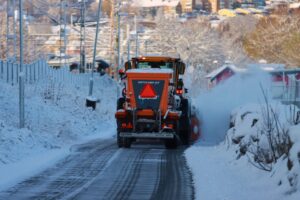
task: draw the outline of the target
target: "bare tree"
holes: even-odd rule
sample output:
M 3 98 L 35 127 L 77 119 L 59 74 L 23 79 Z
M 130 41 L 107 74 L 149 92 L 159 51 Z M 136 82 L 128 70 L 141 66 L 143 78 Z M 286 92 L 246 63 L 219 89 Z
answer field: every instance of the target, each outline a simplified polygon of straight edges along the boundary
M 270 17 L 261 19 L 257 25 L 256 29 L 252 33 L 248 34 L 244 41 L 244 45 L 245 49 L 250 56 L 256 59 L 265 59 L 270 62 L 284 63 L 290 66 L 300 66 L 300 33 L 300 15 L 283 15 L 278 17 Z
M 210 28 L 209 22 L 204 18 L 201 18 L 189 21 L 183 23 L 179 22 L 173 19 L 160 19 L 157 23 L 156 34 L 159 35 L 159 39 L 155 42 L 159 43 L 155 46 L 159 46 L 161 53 L 166 54 L 173 54 L 178 55 L 187 63 L 191 65 L 196 66 L 200 65 L 205 66 L 205 70 L 209 71 L 213 64 L 213 61 L 217 60 L 220 64 L 224 60 L 223 51 L 221 45 L 221 41 L 219 36 L 217 32 Z
M 239 16 L 232 18 L 225 19 L 220 26 L 219 30 L 222 40 L 222 45 L 226 59 L 239 66 L 246 64 L 244 63 L 249 63 L 251 60 L 245 51 L 243 47 L 243 42 L 246 35 L 254 30 L 258 19 L 250 15 L 246 15 L 248 16 Z

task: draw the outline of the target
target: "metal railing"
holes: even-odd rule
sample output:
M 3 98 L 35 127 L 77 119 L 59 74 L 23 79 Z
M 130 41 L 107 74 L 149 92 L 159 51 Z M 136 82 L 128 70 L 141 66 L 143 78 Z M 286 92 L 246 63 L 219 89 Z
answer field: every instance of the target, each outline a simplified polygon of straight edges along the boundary
M 24 64 L 24 68 L 25 82 L 31 84 L 38 81 L 39 80 L 46 77 L 47 71 L 49 71 L 48 66 L 45 60 L 38 60 L 36 61 L 28 64 Z M 17 63 L 6 61 L 0 60 L 0 79 L 12 85 L 16 85 L 18 83 L 19 79 L 18 80 L 19 72 L 19 63 Z
M 74 86 L 78 86 L 87 85 L 91 76 L 90 72 L 86 73 L 76 73 L 70 72 L 69 67 L 66 66 L 58 68 L 53 68 L 49 66 L 46 60 L 41 59 L 31 63 L 24 64 L 24 76 L 25 84 L 34 84 L 40 81 L 44 82 L 53 81 L 57 83 L 61 83 L 65 85 Z M 0 81 L 5 82 L 14 86 L 18 86 L 19 64 L 11 62 L 0 60 Z
M 295 103 L 299 104 L 300 102 L 300 81 L 298 80 L 292 80 L 294 81 L 289 81 L 289 83 L 287 84 L 275 85 L 275 83 L 272 87 L 272 94 L 274 99 L 277 99 L 283 101 L 281 102 L 290 103 Z

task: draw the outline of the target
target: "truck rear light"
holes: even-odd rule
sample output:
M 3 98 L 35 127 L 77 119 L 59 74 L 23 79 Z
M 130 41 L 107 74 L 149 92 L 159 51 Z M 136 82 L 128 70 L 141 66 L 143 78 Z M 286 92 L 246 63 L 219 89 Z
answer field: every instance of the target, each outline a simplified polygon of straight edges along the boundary
M 132 129 L 133 127 L 131 123 L 129 122 L 127 126 L 128 129 Z
M 181 89 L 177 89 L 176 92 L 176 94 L 181 95 L 183 94 L 183 90 Z
M 115 118 L 120 119 L 121 118 L 125 118 L 126 117 L 126 113 L 125 110 L 120 110 L 115 113 Z
M 171 129 L 175 128 L 174 127 L 174 125 L 172 124 L 167 124 L 167 127 Z
M 121 124 L 121 127 L 124 129 L 132 129 L 133 127 L 132 123 L 129 122 L 128 124 L 124 122 L 124 123 Z
M 167 116 L 168 119 L 177 120 L 181 117 L 180 116 L 177 112 L 169 112 Z

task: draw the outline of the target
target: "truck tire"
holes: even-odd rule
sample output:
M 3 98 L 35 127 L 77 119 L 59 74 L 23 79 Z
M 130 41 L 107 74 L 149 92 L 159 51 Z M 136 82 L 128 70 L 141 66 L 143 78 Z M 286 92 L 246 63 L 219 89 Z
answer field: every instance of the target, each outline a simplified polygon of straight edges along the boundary
M 177 142 L 176 138 L 172 139 L 167 139 L 163 142 L 165 142 L 165 148 L 168 149 L 176 149 L 178 145 Z
M 119 148 L 122 148 L 123 146 L 123 141 L 121 137 L 120 136 L 120 132 L 118 132 L 117 135 L 117 144 Z
M 130 148 L 131 146 L 131 142 L 132 142 L 130 138 L 123 138 L 123 146 L 126 148 Z
M 123 106 L 125 102 L 125 98 L 122 97 L 118 99 L 117 102 L 117 110 L 125 108 Z
M 179 136 L 180 136 L 181 141 L 183 145 L 189 145 L 190 143 L 190 136 L 191 130 L 190 132 L 191 118 L 190 109 L 188 99 L 182 99 L 181 103 L 181 107 L 182 115 L 179 122 L 180 132 Z

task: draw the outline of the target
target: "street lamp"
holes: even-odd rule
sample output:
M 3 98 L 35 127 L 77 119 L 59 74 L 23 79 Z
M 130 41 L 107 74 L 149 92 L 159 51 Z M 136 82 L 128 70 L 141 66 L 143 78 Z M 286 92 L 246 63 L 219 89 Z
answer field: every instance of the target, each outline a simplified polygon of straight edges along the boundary
M 20 20 L 19 24 L 20 44 L 19 43 L 20 49 L 20 58 L 19 77 L 19 112 L 20 128 L 24 128 L 25 124 L 25 114 L 24 93 L 25 89 L 24 82 L 23 63 L 23 23 L 23 4 L 22 0 L 19 0 L 19 20 Z
M 128 16 L 128 13 L 118 11 L 117 13 L 118 19 L 118 37 L 117 35 L 118 39 L 118 59 L 117 68 L 117 72 L 120 68 L 121 60 L 120 51 L 121 45 L 120 47 L 121 42 L 120 31 L 120 26 L 121 16 Z
M 92 107 L 94 110 L 96 107 L 96 100 L 92 97 L 93 93 L 93 86 L 94 72 L 96 61 L 97 42 L 98 40 L 99 28 L 101 13 L 102 0 L 99 0 L 97 15 L 97 20 L 96 31 L 94 44 L 93 59 L 92 67 L 91 76 L 89 84 L 89 95 L 87 99 L 86 100 L 86 106 L 88 107 Z

